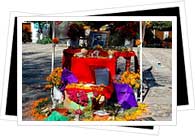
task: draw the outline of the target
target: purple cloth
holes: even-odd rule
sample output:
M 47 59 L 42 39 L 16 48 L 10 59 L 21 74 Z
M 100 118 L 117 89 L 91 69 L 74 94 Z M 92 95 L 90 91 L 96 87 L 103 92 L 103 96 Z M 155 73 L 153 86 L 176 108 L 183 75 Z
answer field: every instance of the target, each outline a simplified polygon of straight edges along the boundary
M 127 109 L 131 108 L 132 107 L 136 107 L 138 106 L 137 103 L 133 90 L 128 84 L 116 83 L 114 83 L 114 87 L 116 92 L 118 103 L 119 104 L 120 104 L 122 108 Z
M 67 84 L 74 83 L 78 83 L 78 79 L 77 78 L 72 72 L 65 68 L 64 67 L 62 74 L 61 81 L 62 79 L 62 84 L 63 84 L 60 89 L 62 92 L 63 92 Z

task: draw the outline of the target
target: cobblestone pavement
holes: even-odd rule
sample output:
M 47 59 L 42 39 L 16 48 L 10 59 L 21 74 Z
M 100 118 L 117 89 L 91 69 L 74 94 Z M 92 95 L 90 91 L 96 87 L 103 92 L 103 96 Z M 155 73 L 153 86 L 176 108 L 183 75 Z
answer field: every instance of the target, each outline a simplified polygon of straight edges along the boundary
M 23 69 L 23 74 L 22 72 L 23 80 L 22 79 L 23 86 L 22 84 L 23 90 L 22 98 L 23 104 L 23 110 L 24 116 L 23 114 L 23 119 L 28 120 L 33 120 L 31 119 L 33 118 L 29 117 L 29 113 L 32 101 L 41 98 L 50 96 L 50 92 L 49 91 L 45 91 L 43 90 L 44 86 L 46 83 L 46 77 L 50 74 L 51 70 L 52 45 L 48 44 L 46 45 L 28 44 L 24 44 L 23 47 L 23 55 L 22 60 L 23 58 L 23 65 L 22 63 Z M 63 49 L 66 47 L 62 46 L 57 46 L 56 48 L 55 67 L 61 67 L 61 61 Z
M 142 56 L 143 70 L 151 66 L 152 66 L 151 74 L 153 75 L 154 79 L 153 84 L 150 88 L 148 93 L 144 101 L 146 103 L 149 105 L 153 119 L 156 120 L 168 121 L 172 119 L 172 51 L 171 49 L 153 48 L 143 48 Z
M 151 87 L 144 101 L 146 103 L 149 105 L 151 111 L 151 115 L 154 120 L 171 120 L 171 95 L 172 97 L 171 88 L 171 49 L 143 48 L 143 69 L 153 65 L 152 73 L 158 85 Z M 52 49 L 51 45 L 23 44 L 23 59 L 23 86 L 22 84 L 23 90 L 22 98 L 23 104 L 23 120 L 31 120 L 33 119 L 29 116 L 30 106 L 33 100 L 35 100 L 39 98 L 46 97 L 50 96 L 50 92 L 44 91 L 43 89 L 46 82 L 45 78 L 51 71 L 51 55 Z M 62 46 L 57 46 L 56 48 L 55 67 L 61 66 L 62 51 L 66 47 Z M 156 63 L 161 63 L 160 66 Z

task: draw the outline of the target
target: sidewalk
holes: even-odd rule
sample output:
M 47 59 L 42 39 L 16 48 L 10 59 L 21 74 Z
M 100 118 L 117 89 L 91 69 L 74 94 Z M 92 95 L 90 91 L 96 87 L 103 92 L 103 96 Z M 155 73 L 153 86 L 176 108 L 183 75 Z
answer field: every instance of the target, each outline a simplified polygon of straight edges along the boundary
M 159 120 L 166 121 L 171 120 L 172 106 L 172 62 L 171 64 L 172 58 L 172 54 L 171 49 L 155 48 L 143 48 L 143 54 L 142 58 L 143 62 L 143 69 L 145 69 L 151 66 L 153 67 L 151 71 L 153 76 L 154 76 L 156 86 L 151 87 L 144 101 L 146 103 L 149 105 L 152 115 L 153 119 L 155 120 Z M 157 64 L 160 63 L 160 65 Z

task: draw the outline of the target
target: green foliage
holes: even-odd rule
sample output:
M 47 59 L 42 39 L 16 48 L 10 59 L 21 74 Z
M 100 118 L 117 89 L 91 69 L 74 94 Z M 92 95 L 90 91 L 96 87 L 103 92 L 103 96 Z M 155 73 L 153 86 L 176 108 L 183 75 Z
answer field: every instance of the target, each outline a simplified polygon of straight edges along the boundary
M 65 108 L 63 103 L 58 104 L 55 106 L 58 108 L 62 108 L 60 109 Z
M 51 38 L 47 37 L 43 37 L 43 39 L 37 41 L 38 44 L 47 44 L 52 43 L 52 42 Z
M 80 117 L 82 119 L 89 119 L 93 117 L 93 111 L 91 110 L 92 111 L 87 111 L 83 113 Z
M 172 22 L 170 21 L 153 21 L 152 23 L 152 27 L 153 29 L 162 30 L 171 30 L 172 28 Z
M 109 40 L 109 45 L 112 46 L 123 46 L 125 41 L 125 38 L 120 36 L 119 33 L 114 33 L 110 35 Z

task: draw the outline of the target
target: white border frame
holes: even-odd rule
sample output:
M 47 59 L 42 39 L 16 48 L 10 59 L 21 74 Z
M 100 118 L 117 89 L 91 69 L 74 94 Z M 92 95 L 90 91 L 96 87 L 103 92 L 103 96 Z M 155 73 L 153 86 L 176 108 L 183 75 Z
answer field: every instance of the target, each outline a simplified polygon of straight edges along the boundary
M 67 15 L 71 15 L 75 12 L 77 13 L 76 15 L 84 14 L 85 15 L 93 15 L 90 13 L 97 14 L 101 14 L 122 12 L 135 11 L 139 11 L 153 9 L 164 8 L 179 7 L 180 9 L 180 18 L 183 23 L 181 23 L 181 29 L 184 29 L 185 32 L 187 32 L 186 23 L 186 16 L 185 16 L 181 18 L 181 14 L 185 14 L 185 11 L 184 2 L 178 1 L 174 2 L 167 3 L 161 3 L 141 5 L 131 5 L 123 7 L 116 7 L 108 9 L 101 9 L 93 11 L 95 9 L 93 9 L 86 11 L 80 10 L 82 11 L 77 11 L 65 13 L 60 13 L 60 16 Z M 10 65 L 10 58 L 6 57 L 5 69 L 4 76 L 4 84 L 2 92 L 2 96 L 1 109 L 1 114 L 0 118 L 2 119 L 9 120 L 17 120 L 17 116 L 15 116 L 5 115 L 7 99 L 7 85 L 9 77 L 9 68 L 6 67 Z M 6 53 L 8 54 L 11 52 L 13 36 L 14 21 L 14 17 L 24 16 L 28 15 L 29 16 L 37 15 L 35 16 L 42 14 L 40 13 L 30 13 L 18 11 L 12 11 L 11 13 L 10 11 L 10 16 L 9 20 L 10 20 L 9 24 L 8 41 Z M 115 131 L 131 132 L 142 133 L 157 134 L 159 129 L 159 126 L 154 126 L 154 129 L 150 130 L 151 129 L 134 128 L 130 128 L 114 126 L 108 127 L 110 126 L 108 126 L 99 128 L 99 126 L 98 129 L 103 129 Z M 194 109 L 194 100 L 193 87 L 190 85 L 188 85 L 188 94 L 189 104 L 184 106 L 177 106 L 177 110 L 185 110 Z M 191 72 L 191 65 L 185 61 L 185 66 L 186 70 L 190 70 Z M 185 44 L 188 48 L 184 57 L 189 56 L 189 44 Z M 183 42 L 184 45 L 184 39 L 188 39 L 187 35 L 182 32 L 182 36 Z M 191 79 L 191 74 L 186 76 L 187 79 Z M 93 128 L 97 129 L 97 127 L 92 126 L 88 126 L 88 128 Z M 55 16 L 59 14 L 53 12 L 52 16 Z M 7 74 L 8 78 L 5 78 Z M 192 81 L 190 80 L 187 84 Z M 120 11 L 117 10 L 120 9 Z
M 22 23 L 25 21 L 77 21 L 172 21 L 172 42 L 173 46 L 172 51 L 172 120 L 170 121 L 106 121 L 102 122 L 98 121 L 82 121 L 74 122 L 76 121 L 58 122 L 54 121 L 50 122 L 44 121 L 23 121 L 22 118 L 22 32 L 23 31 L 18 31 L 18 56 L 17 58 L 18 62 L 17 67 L 18 65 L 18 74 L 19 74 L 17 78 L 18 84 L 18 114 L 18 124 L 21 125 L 102 125 L 108 125 L 112 126 L 117 125 L 128 125 L 126 126 L 139 125 L 145 126 L 148 125 L 176 125 L 176 115 L 177 101 L 176 103 L 177 97 L 177 72 L 177 60 L 176 62 L 177 54 L 176 50 L 177 48 L 177 39 L 176 41 L 177 35 L 177 28 L 176 21 L 177 23 L 176 17 L 124 17 L 110 17 L 106 16 L 106 17 L 101 16 L 97 17 L 92 16 L 78 17 L 45 17 L 41 16 L 43 17 L 19 17 L 18 20 L 18 25 L 17 30 L 22 30 Z

